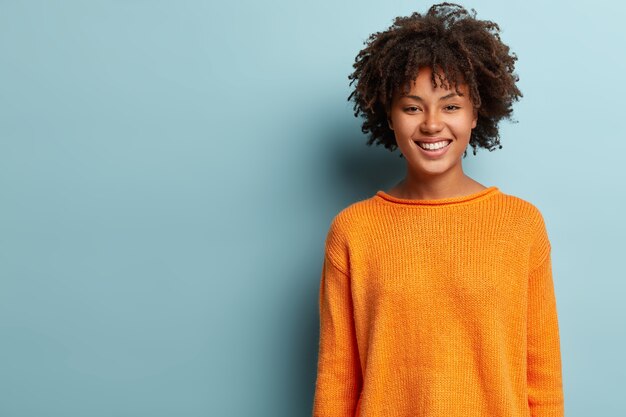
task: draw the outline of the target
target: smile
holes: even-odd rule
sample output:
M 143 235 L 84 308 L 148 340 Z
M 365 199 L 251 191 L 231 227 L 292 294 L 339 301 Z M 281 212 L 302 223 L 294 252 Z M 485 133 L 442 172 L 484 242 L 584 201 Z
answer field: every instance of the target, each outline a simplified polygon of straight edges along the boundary
M 434 142 L 435 143 L 420 142 L 416 141 L 415 143 L 421 148 L 428 151 L 436 151 L 446 147 L 453 141 L 450 140 L 442 140 L 444 141 Z

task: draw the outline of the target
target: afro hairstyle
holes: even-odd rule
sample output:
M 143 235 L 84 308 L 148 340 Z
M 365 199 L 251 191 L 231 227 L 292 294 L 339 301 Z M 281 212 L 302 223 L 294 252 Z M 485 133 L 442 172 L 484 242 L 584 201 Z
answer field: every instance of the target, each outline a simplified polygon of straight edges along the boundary
M 512 103 L 523 96 L 515 83 L 520 79 L 514 72 L 517 57 L 501 40 L 498 25 L 494 22 L 476 19 L 476 11 L 471 8 L 471 13 L 458 4 L 442 3 L 432 6 L 426 14 L 415 13 L 406 17 L 396 17 L 393 23 L 386 31 L 374 33 L 364 42 L 366 46 L 358 54 L 353 65 L 354 72 L 349 75 L 350 86 L 355 85 L 348 99 L 354 101 L 354 117 L 363 117 L 362 132 L 370 135 L 367 144 L 382 145 L 393 152 L 397 147 L 395 136 L 388 124 L 388 115 L 394 95 L 399 92 L 406 94 L 410 88 L 410 82 L 416 78 L 419 68 L 429 67 L 433 69 L 432 76 L 433 87 L 441 86 L 448 89 L 453 86 L 459 94 L 458 84 L 467 83 L 471 100 L 478 113 L 477 125 L 472 131 L 470 141 L 475 156 L 479 147 L 493 151 L 496 147 L 501 148 L 498 125 L 501 119 L 512 119 Z

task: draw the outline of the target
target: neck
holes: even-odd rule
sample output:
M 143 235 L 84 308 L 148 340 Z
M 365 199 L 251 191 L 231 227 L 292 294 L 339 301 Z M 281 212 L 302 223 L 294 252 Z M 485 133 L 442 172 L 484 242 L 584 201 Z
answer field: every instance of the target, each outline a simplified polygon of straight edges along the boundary
M 459 173 L 451 173 L 448 175 L 443 175 L 418 177 L 408 170 L 406 177 L 390 190 L 390 194 L 393 194 L 401 198 L 426 200 L 441 199 L 466 195 L 487 188 L 466 175 L 462 171 Z

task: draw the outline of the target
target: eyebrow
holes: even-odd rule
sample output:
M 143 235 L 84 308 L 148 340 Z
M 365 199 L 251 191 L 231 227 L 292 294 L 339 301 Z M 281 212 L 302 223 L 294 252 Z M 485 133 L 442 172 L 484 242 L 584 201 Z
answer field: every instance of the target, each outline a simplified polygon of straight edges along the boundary
M 448 94 L 439 98 L 439 101 L 446 100 L 456 96 L 459 96 L 460 98 L 460 95 L 456 93 L 452 93 Z M 420 96 L 414 95 L 406 95 L 401 97 L 405 97 L 417 100 L 418 101 L 424 101 Z

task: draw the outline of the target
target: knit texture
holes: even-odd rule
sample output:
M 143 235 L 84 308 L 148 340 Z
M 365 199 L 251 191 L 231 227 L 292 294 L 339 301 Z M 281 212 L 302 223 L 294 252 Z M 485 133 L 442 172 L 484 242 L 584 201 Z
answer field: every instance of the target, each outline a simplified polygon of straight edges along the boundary
M 469 195 L 435 200 L 414 200 L 397 198 L 381 190 L 370 198 L 354 203 L 336 215 L 327 234 L 319 295 L 320 334 L 313 417 L 564 417 L 559 332 L 551 263 L 551 247 L 543 217 L 535 205 L 492 186 Z

